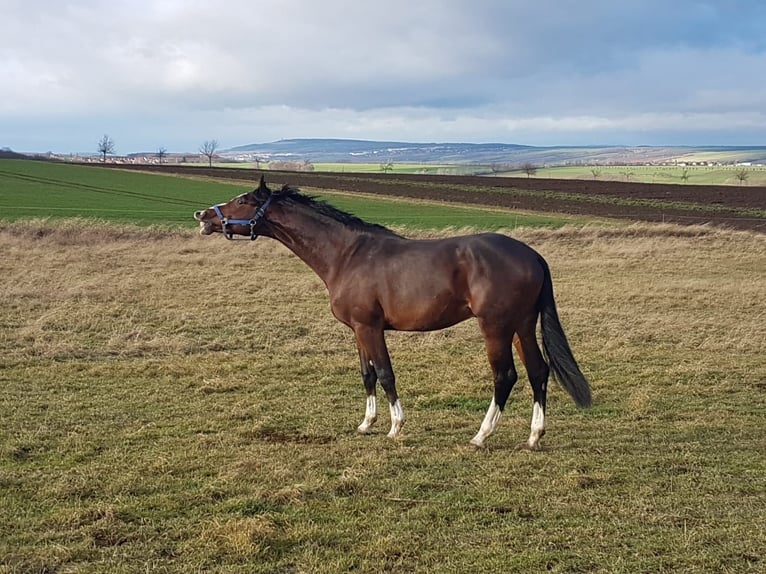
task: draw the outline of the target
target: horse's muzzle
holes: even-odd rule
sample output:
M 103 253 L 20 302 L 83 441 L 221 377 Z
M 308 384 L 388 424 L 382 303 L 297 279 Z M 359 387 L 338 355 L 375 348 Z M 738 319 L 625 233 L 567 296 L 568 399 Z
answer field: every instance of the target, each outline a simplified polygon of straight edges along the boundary
M 215 230 L 214 226 L 212 221 L 205 220 L 205 214 L 207 210 L 203 210 L 194 212 L 194 218 L 200 222 L 200 228 L 199 233 L 202 235 L 208 235 L 212 234 Z

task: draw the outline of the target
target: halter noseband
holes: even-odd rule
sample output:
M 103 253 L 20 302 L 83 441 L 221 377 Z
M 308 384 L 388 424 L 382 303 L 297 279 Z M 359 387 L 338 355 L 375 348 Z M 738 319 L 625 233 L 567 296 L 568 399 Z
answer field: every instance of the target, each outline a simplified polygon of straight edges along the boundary
M 230 219 L 225 217 L 222 213 L 220 209 L 221 204 L 217 204 L 212 206 L 221 223 L 223 235 L 229 240 L 233 240 L 233 233 L 226 228 L 231 225 L 250 225 L 250 240 L 254 241 L 258 236 L 255 231 L 255 228 L 260 219 L 262 219 L 268 206 L 269 206 L 274 195 L 269 195 L 268 199 L 259 207 L 255 211 L 251 219 Z

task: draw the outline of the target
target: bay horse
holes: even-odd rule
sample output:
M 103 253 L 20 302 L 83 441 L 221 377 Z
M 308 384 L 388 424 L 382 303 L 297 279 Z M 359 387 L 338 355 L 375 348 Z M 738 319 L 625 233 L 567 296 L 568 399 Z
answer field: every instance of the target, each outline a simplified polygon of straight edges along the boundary
M 257 189 L 193 214 L 203 235 L 220 232 L 228 239 L 248 235 L 252 241 L 261 235 L 280 241 L 311 268 L 327 286 L 333 315 L 353 331 L 360 360 L 362 380 L 366 391 L 366 411 L 357 432 L 368 433 L 377 419 L 376 382 L 380 383 L 388 400 L 391 418 L 390 439 L 399 436 L 406 417 L 396 389 L 395 378 L 385 340 L 385 330 L 416 331 L 440 330 L 476 316 L 494 377 L 494 394 L 487 412 L 471 444 L 480 448 L 495 430 L 517 377 L 512 350 L 513 345 L 525 367 L 533 390 L 533 408 L 528 448 L 536 450 L 545 431 L 547 384 L 550 371 L 581 408 L 591 405 L 590 386 L 576 363 L 558 317 L 549 267 L 543 257 L 526 244 L 501 234 L 490 233 L 426 240 L 405 238 L 380 225 L 369 223 L 286 185 L 273 193 L 262 176 Z M 538 344 L 536 334 L 538 316 L 541 324 L 542 351 Z

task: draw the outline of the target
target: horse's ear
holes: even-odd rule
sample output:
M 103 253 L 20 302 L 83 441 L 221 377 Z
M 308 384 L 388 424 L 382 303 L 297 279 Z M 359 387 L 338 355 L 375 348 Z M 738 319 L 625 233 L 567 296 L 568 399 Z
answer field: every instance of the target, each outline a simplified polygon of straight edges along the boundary
M 256 196 L 260 198 L 264 198 L 270 195 L 271 191 L 266 184 L 265 177 L 262 173 L 260 180 L 258 188 L 254 192 Z

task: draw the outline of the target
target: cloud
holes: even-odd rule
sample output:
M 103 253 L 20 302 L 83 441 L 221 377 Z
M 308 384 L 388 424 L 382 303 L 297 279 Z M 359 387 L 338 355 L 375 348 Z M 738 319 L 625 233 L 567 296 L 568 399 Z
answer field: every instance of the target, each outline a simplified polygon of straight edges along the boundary
M 696 143 L 700 137 L 762 139 L 766 78 L 757 72 L 766 68 L 766 5 L 742 1 L 610 2 L 603 0 L 480 1 L 439 0 L 367 2 L 348 0 L 293 0 L 229 1 L 224 4 L 168 0 L 37 2 L 4 1 L 0 32 L 0 121 L 4 126 L 1 145 L 49 149 L 53 140 L 70 149 L 91 149 L 91 142 L 108 130 L 123 151 L 162 145 L 194 150 L 202 140 L 214 137 L 225 146 L 288 137 L 357 137 L 369 139 L 496 141 L 555 144 L 569 142 L 645 143 L 664 136 L 689 140 L 665 143 Z

